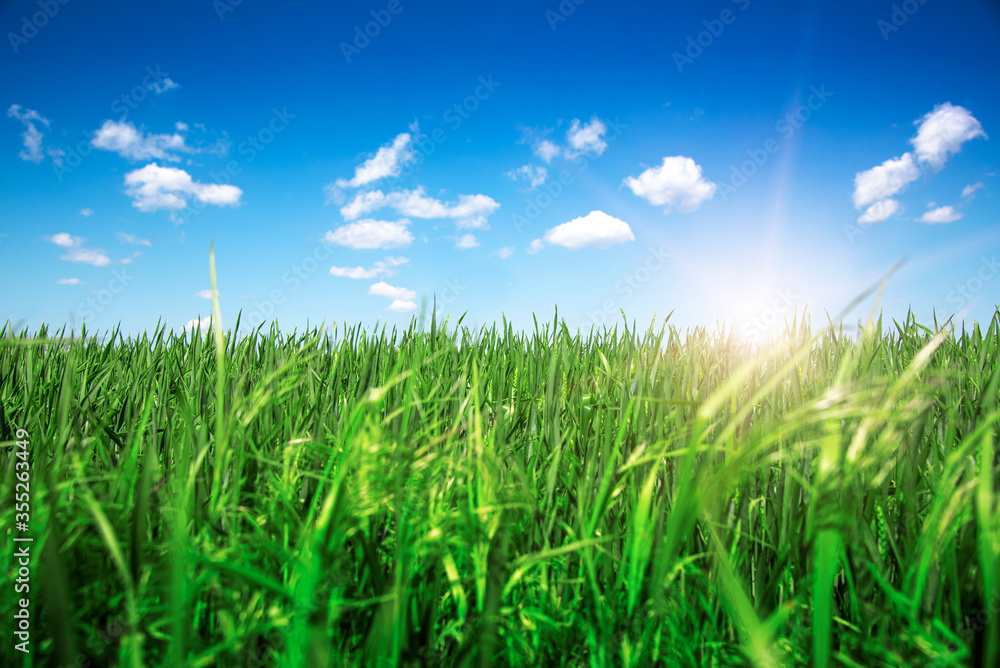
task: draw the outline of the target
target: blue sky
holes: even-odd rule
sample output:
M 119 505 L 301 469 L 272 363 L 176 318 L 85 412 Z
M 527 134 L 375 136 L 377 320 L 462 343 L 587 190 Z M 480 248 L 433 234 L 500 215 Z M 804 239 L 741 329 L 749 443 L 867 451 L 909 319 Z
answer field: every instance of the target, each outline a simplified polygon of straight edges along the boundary
M 758 0 L 721 0 L 690 7 L 680 3 L 534 2 L 468 3 L 401 0 L 325 6 L 228 0 L 166 3 L 39 1 L 2 4 L 4 121 L 0 135 L 0 278 L 6 286 L 0 316 L 33 328 L 42 322 L 138 332 L 162 319 L 176 329 L 209 313 L 208 249 L 214 240 L 224 325 L 277 319 L 283 328 L 338 322 L 406 324 L 435 295 L 440 310 L 481 326 L 505 316 L 520 328 L 558 312 L 571 327 L 667 315 L 681 327 L 731 322 L 752 337 L 795 309 L 836 313 L 904 257 L 883 298 L 885 313 L 991 318 L 1000 294 L 1000 208 L 997 204 L 1000 119 L 1000 7 L 988 2 L 765 3 Z

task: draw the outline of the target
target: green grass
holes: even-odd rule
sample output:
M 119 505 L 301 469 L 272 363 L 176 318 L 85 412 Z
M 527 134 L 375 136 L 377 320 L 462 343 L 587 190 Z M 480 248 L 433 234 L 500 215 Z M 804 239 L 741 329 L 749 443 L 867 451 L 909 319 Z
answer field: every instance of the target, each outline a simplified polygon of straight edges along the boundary
M 558 318 L 523 334 L 506 322 L 476 332 L 439 322 L 392 331 L 345 327 L 281 335 L 276 327 L 240 337 L 220 332 L 181 337 L 162 327 L 140 337 L 4 330 L 0 343 L 1 535 L 13 537 L 18 428 L 30 432 L 33 655 L 14 657 L 24 665 L 219 666 L 435 665 L 700 666 L 1000 666 L 1000 520 L 996 500 L 1000 310 L 987 327 L 958 331 L 914 322 L 871 323 L 863 337 L 798 321 L 756 350 L 720 332 L 623 326 L 601 333 L 572 334 Z M 0 616 L 12 620 L 17 597 L 6 583 Z M 9 546 L 0 555 L 5 574 L 17 571 Z M 16 656 L 5 635 L 3 661 Z

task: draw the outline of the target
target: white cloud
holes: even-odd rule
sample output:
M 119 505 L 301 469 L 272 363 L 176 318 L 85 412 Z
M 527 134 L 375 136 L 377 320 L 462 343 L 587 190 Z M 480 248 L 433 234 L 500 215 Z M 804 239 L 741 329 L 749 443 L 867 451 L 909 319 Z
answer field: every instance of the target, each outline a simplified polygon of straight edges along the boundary
M 84 283 L 80 279 L 76 278 L 65 278 L 59 279 L 56 283 L 60 285 L 81 285 Z
M 212 317 L 208 316 L 203 318 L 195 318 L 190 320 L 184 325 L 183 330 L 185 332 L 193 332 L 200 329 L 202 333 L 206 332 L 210 326 Z
M 80 245 L 86 240 L 82 238 L 73 236 L 67 233 L 58 233 L 45 238 L 48 241 L 58 246 L 65 248 L 75 247 Z
M 402 167 L 416 158 L 416 153 L 412 146 L 412 135 L 405 132 L 397 135 L 393 141 L 380 147 L 373 156 L 356 167 L 353 179 L 338 179 L 332 184 L 327 184 L 326 189 L 329 197 L 334 198 L 339 189 L 362 186 L 389 176 L 398 176 Z
M 868 207 L 864 213 L 858 219 L 858 223 L 867 224 L 881 222 L 900 211 L 900 205 L 898 201 L 893 199 L 885 199 L 877 202 Z
M 456 240 L 456 248 L 463 249 L 470 249 L 480 246 L 479 242 L 473 234 L 469 233 L 463 235 Z
M 917 221 L 931 224 L 948 223 L 955 222 L 963 217 L 962 213 L 955 211 L 954 206 L 943 206 L 928 211 Z
M 176 130 L 181 132 L 185 132 L 189 130 L 189 126 L 186 123 L 182 122 L 176 122 L 175 124 L 175 128 Z
M 133 171 L 125 175 L 126 194 L 133 199 L 133 206 L 141 211 L 148 212 L 164 209 L 175 212 L 187 206 L 188 198 L 192 197 L 206 205 L 229 206 L 239 206 L 242 191 L 237 186 L 218 184 L 206 184 L 195 182 L 187 172 L 178 168 L 162 167 L 155 163 L 151 163 L 142 168 Z
M 395 312 L 410 312 L 416 310 L 418 307 L 416 303 L 411 300 L 395 299 L 391 303 L 385 310 Z
M 515 251 L 515 247 L 511 246 L 506 246 L 508 247 L 503 247 L 496 251 L 496 255 L 502 260 L 508 259 Z
M 169 78 L 164 78 L 162 83 L 154 82 L 151 87 L 151 89 L 155 94 L 159 95 L 170 90 L 175 89 L 181 86 Z
M 536 143 L 534 147 L 534 153 L 548 164 L 551 164 L 552 160 L 561 153 L 561 149 L 553 142 L 549 140 L 543 140 Z
M 395 222 L 365 219 L 344 225 L 333 231 L 328 231 L 324 237 L 325 241 L 351 248 L 360 249 L 381 249 L 397 247 L 407 247 L 412 243 L 413 237 L 407 228 L 410 222 L 406 219 L 401 219 Z
M 858 222 L 877 222 L 885 219 L 898 211 L 899 205 L 890 198 L 918 179 L 920 174 L 919 162 L 928 165 L 935 170 L 940 170 L 951 155 L 958 153 L 963 143 L 978 137 L 987 138 L 980 123 L 966 108 L 945 102 L 913 123 L 918 126 L 916 135 L 909 141 L 915 148 L 914 153 L 907 152 L 898 158 L 890 159 L 871 169 L 856 174 L 853 200 L 856 208 L 869 207 L 860 218 Z M 941 207 L 925 214 L 920 220 L 927 222 L 951 222 L 960 218 L 962 214 L 955 214 L 952 207 Z M 982 184 L 967 185 L 962 192 L 963 197 L 970 197 Z
M 110 265 L 110 259 L 103 249 L 95 248 L 87 248 L 82 245 L 86 240 L 80 237 L 73 236 L 67 233 L 57 233 L 44 239 L 66 250 L 60 259 L 65 261 L 85 263 L 100 267 Z
M 608 130 L 607 123 L 594 115 L 586 124 L 578 118 L 572 120 L 565 134 L 566 140 L 565 146 L 551 139 L 543 138 L 553 131 L 549 129 L 540 129 L 524 128 L 521 143 L 531 143 L 533 153 L 547 164 L 551 164 L 555 158 L 561 156 L 567 159 L 573 160 L 584 154 L 599 156 L 608 148 L 606 137 Z
M 682 156 L 664 157 L 661 166 L 648 168 L 637 177 L 628 177 L 623 181 L 635 194 L 658 206 L 663 205 L 667 214 L 676 209 L 682 212 L 691 212 L 697 210 L 703 202 L 713 197 L 717 189 L 716 184 L 703 179 L 702 168 L 691 158 Z
M 88 217 L 94 214 L 93 210 L 89 208 L 85 208 L 80 211 L 80 215 L 85 216 L 83 217 Z
M 121 243 L 146 246 L 151 247 L 152 245 L 150 241 L 146 239 L 139 238 L 135 235 L 122 232 L 116 232 L 116 236 Z
M 531 243 L 526 249 L 527 253 L 532 255 L 537 253 L 544 249 L 546 243 L 541 239 L 534 239 Z
M 21 106 L 15 103 L 8 109 L 7 116 L 21 121 L 26 128 L 22 135 L 24 149 L 17 154 L 22 160 L 36 163 L 40 163 L 44 158 L 44 154 L 42 150 L 43 136 L 42 132 L 36 127 L 35 121 L 48 128 L 50 124 L 49 120 L 40 115 L 37 111 L 28 109 L 21 110 Z M 58 158 L 65 153 L 56 150 L 54 157 Z
M 582 124 L 579 119 L 574 119 L 567 133 L 567 141 L 570 148 L 567 152 L 567 157 L 572 158 L 585 153 L 596 155 L 602 154 L 609 144 L 603 139 L 607 131 L 607 125 L 595 116 L 586 124 Z
M 381 281 L 370 286 L 368 292 L 372 295 L 380 296 L 396 300 L 411 300 L 416 297 L 416 292 L 412 290 L 391 285 Z
M 354 198 L 340 209 L 342 215 L 349 220 L 383 208 L 393 208 L 404 216 L 424 219 L 445 218 L 455 219 L 458 228 L 488 229 L 487 216 L 500 207 L 499 203 L 485 195 L 459 195 L 457 203 L 446 203 L 426 195 L 425 187 L 421 186 L 413 190 L 400 190 L 387 193 L 377 190 L 358 193 Z
M 968 198 L 973 196 L 975 192 L 984 187 L 984 185 L 981 181 L 976 183 L 967 185 L 962 191 L 961 196 L 964 198 Z
M 941 169 L 950 155 L 958 153 L 963 143 L 977 137 L 988 138 L 980 123 L 966 108 L 946 103 L 937 106 L 914 124 L 918 126 L 917 135 L 911 139 L 918 159 L 927 163 L 936 170 Z
M 194 296 L 200 298 L 208 300 L 212 299 L 212 293 L 211 289 L 204 289 L 194 293 Z
M 377 277 L 382 275 L 389 276 L 395 275 L 396 272 L 395 267 L 401 266 L 409 263 L 409 259 L 405 257 L 386 257 L 384 260 L 375 262 L 371 268 L 359 267 L 339 267 L 335 266 L 331 267 L 330 272 L 333 275 L 353 279 L 368 279 Z
M 549 229 L 545 232 L 543 240 L 535 240 L 529 248 L 529 253 L 536 253 L 545 245 L 557 245 L 573 250 L 589 247 L 606 248 L 612 245 L 633 241 L 635 238 L 628 224 L 601 211 L 593 211 L 586 215 Z
M 175 162 L 181 160 L 177 153 L 194 153 L 198 151 L 186 145 L 184 136 L 177 134 L 147 134 L 129 122 L 106 120 L 95 133 L 91 143 L 96 148 L 117 153 L 123 157 L 133 160 L 142 160 L 161 159 Z
M 548 176 L 547 170 L 544 167 L 528 164 L 505 173 L 507 177 L 512 180 L 523 180 L 529 183 L 530 188 L 535 188 L 543 184 L 546 180 Z
M 110 259 L 103 249 L 78 247 L 69 249 L 66 254 L 62 255 L 60 259 L 73 262 L 80 262 L 100 267 L 106 266 L 110 263 Z
M 866 171 L 857 173 L 855 179 L 855 189 L 853 200 L 856 208 L 861 208 L 891 197 L 902 190 L 910 183 L 916 180 L 919 176 L 919 170 L 914 161 L 911 153 L 907 152 L 899 158 L 887 160 L 880 165 Z

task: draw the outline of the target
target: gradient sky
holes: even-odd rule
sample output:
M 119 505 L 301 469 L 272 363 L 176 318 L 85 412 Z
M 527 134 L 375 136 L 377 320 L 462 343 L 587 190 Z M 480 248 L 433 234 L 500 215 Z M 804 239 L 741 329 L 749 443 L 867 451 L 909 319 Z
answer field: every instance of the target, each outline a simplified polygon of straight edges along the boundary
M 41 323 L 138 332 L 162 319 L 176 329 L 210 313 L 208 253 L 214 239 L 224 325 L 277 319 L 283 328 L 338 322 L 404 324 L 435 296 L 440 311 L 481 326 L 505 316 L 519 328 L 552 318 L 554 307 L 570 326 L 666 316 L 681 327 L 733 321 L 748 335 L 806 305 L 817 321 L 837 312 L 904 257 L 883 298 L 885 314 L 990 319 L 1000 298 L 1000 179 L 1000 8 L 996 2 L 784 2 L 725 0 L 707 3 L 517 2 L 466 3 L 405 1 L 338 3 L 338 7 L 234 0 L 158 3 L 33 1 L 0 5 L 3 104 L 7 110 L 0 135 L 0 278 L 5 286 L 0 317 L 33 329 Z

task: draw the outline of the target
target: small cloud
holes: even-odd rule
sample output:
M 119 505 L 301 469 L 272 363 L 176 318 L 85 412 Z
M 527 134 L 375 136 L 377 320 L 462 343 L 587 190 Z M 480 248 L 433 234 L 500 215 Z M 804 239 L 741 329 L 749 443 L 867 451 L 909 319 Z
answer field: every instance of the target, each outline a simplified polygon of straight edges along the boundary
M 974 196 L 975 192 L 984 187 L 984 184 L 981 182 L 976 182 L 978 183 L 968 185 L 963 189 L 961 194 L 962 198 L 969 198 Z
M 914 123 L 919 126 L 916 136 L 911 139 L 918 159 L 929 164 L 935 170 L 941 169 L 950 155 L 958 153 L 963 143 L 978 137 L 988 138 L 979 120 L 974 117 L 968 109 L 945 102 Z
M 567 141 L 569 148 L 566 153 L 568 158 L 574 158 L 582 154 L 601 155 L 609 144 L 603 139 L 607 132 L 607 125 L 596 116 L 588 123 L 584 124 L 578 119 L 573 120 L 567 134 Z
M 211 324 L 211 316 L 201 318 L 195 318 L 190 320 L 183 326 L 183 330 L 185 333 L 198 331 L 199 330 L 203 332 L 207 331 Z
M 17 154 L 22 160 L 36 163 L 40 163 L 44 158 L 44 154 L 42 150 L 43 134 L 36 126 L 35 121 L 48 128 L 50 124 L 49 120 L 40 115 L 37 111 L 28 109 L 21 110 L 21 105 L 14 104 L 8 109 L 7 116 L 19 120 L 26 128 L 22 135 L 24 149 Z M 54 157 L 60 158 L 63 153 L 58 152 Z
M 416 292 L 412 290 L 400 287 L 393 286 L 384 282 L 379 282 L 370 286 L 368 290 L 369 294 L 397 300 L 411 300 L 416 297 Z
M 335 276 L 353 279 L 371 279 L 382 275 L 389 276 L 395 275 L 396 272 L 395 267 L 401 266 L 409 263 L 409 259 L 405 257 L 386 257 L 384 260 L 375 262 L 371 268 L 359 267 L 340 267 L 334 266 L 330 268 L 330 273 Z
M 176 162 L 181 159 L 176 153 L 194 153 L 198 151 L 187 145 L 183 136 L 179 134 L 148 134 L 136 128 L 132 123 L 121 121 L 106 120 L 95 133 L 91 143 L 97 149 L 114 152 L 125 158 L 138 161 L 158 159 Z
M 176 122 L 175 125 L 175 129 L 180 132 L 185 132 L 189 130 L 189 126 L 186 123 L 182 122 Z
M 110 259 L 102 249 L 96 248 L 86 248 L 80 247 L 69 249 L 66 254 L 62 255 L 60 259 L 67 261 L 84 263 L 100 267 L 106 266 L 110 263 Z M 131 262 L 123 260 L 122 262 L 126 264 Z
M 413 235 L 408 231 L 409 220 L 404 218 L 394 222 L 369 219 L 365 219 L 344 225 L 332 231 L 328 231 L 324 237 L 326 242 L 356 249 L 383 249 L 409 246 L 413 240 Z
M 211 289 L 206 289 L 198 291 L 193 295 L 196 297 L 208 300 L 212 299 L 212 293 Z
M 487 216 L 500 207 L 499 203 L 488 196 L 480 194 L 470 195 L 459 195 L 456 203 L 446 203 L 427 195 L 423 185 L 411 190 L 404 189 L 387 193 L 377 190 L 359 193 L 348 203 L 340 209 L 342 215 L 349 220 L 385 208 L 392 208 L 404 216 L 423 219 L 450 218 L 456 220 L 457 229 L 489 229 Z
M 60 259 L 65 261 L 85 263 L 100 267 L 107 266 L 111 261 L 104 250 L 97 248 L 87 248 L 82 246 L 86 239 L 73 236 L 67 233 L 57 233 L 44 239 L 66 250 Z
M 93 210 L 89 208 L 84 208 L 79 212 L 83 217 L 88 217 L 94 214 Z
M 139 238 L 135 235 L 126 233 L 120 231 L 115 233 L 116 236 L 121 243 L 127 244 L 140 245 L 149 247 L 153 246 L 149 240 Z
M 548 171 L 543 167 L 529 164 L 510 171 L 505 174 L 508 178 L 515 181 L 520 180 L 527 181 L 532 189 L 544 184 L 548 176 Z
M 866 171 L 857 173 L 855 179 L 855 189 L 853 200 L 856 208 L 862 208 L 883 200 L 888 199 L 902 190 L 910 183 L 916 180 L 919 176 L 919 170 L 914 161 L 912 154 L 908 152 L 899 158 L 887 160 L 880 165 Z
M 173 89 L 179 88 L 181 86 L 169 78 L 164 78 L 162 83 L 154 82 L 150 87 L 154 94 L 159 95 Z
M 228 206 L 239 206 L 242 190 L 232 185 L 216 184 L 205 184 L 194 181 L 186 171 L 171 167 L 162 167 L 154 162 L 125 175 L 126 194 L 133 199 L 133 206 L 141 211 L 148 212 L 164 209 L 174 214 L 187 206 L 189 196 L 207 205 Z
M 928 211 L 917 221 L 932 224 L 950 223 L 957 221 L 963 217 L 962 213 L 955 211 L 953 206 L 943 206 Z
M 508 247 L 503 247 L 497 250 L 495 254 L 502 260 L 505 260 L 512 256 L 515 251 L 515 247 L 511 246 L 506 246 Z
M 82 238 L 73 236 L 67 233 L 58 233 L 45 238 L 46 240 L 58 246 L 65 248 L 69 248 L 81 245 L 86 240 Z
M 545 139 L 536 143 L 533 150 L 536 155 L 548 164 L 551 164 L 552 160 L 561 153 L 561 150 L 553 141 Z
M 542 246 L 536 244 L 541 241 L 546 245 L 557 245 L 573 250 L 589 247 L 604 248 L 617 244 L 633 241 L 635 238 L 628 224 L 601 211 L 593 211 L 588 214 L 552 228 L 546 231 L 543 240 L 536 240 L 529 249 L 529 253 L 539 252 Z
M 111 260 L 103 249 L 97 248 L 88 248 L 83 246 L 86 239 L 74 236 L 64 232 L 45 237 L 44 239 L 62 248 L 66 251 L 59 259 L 72 262 L 79 262 L 95 266 L 102 267 L 109 265 Z M 122 264 L 126 264 L 131 261 L 122 260 Z
M 416 159 L 416 152 L 412 147 L 413 139 L 412 134 L 403 132 L 396 136 L 393 141 L 380 147 L 373 156 L 356 167 L 354 177 L 350 179 L 339 178 L 333 183 L 325 186 L 328 200 L 336 201 L 339 196 L 340 191 L 346 188 L 356 188 L 392 176 L 398 176 L 402 167 Z
M 869 207 L 858 219 L 858 223 L 867 224 L 881 222 L 900 211 L 900 205 L 897 200 L 889 199 L 885 199 L 877 202 Z
M 385 310 L 395 312 L 410 312 L 415 310 L 418 308 L 416 303 L 412 300 L 394 299 L 391 303 Z
M 657 206 L 665 206 L 665 212 L 669 213 L 675 209 L 681 212 L 692 212 L 698 209 L 703 202 L 712 198 L 717 190 L 717 185 L 704 179 L 702 175 L 702 168 L 692 158 L 681 156 L 664 157 L 660 166 L 648 168 L 637 177 L 627 177 L 623 182 L 634 194 Z
M 84 284 L 80 279 L 76 278 L 64 278 L 56 281 L 56 284 L 61 285 L 82 285 Z
M 534 239 L 529 246 L 525 249 L 527 253 L 532 255 L 537 253 L 544 249 L 545 245 L 544 241 L 541 239 Z
M 470 249 L 480 246 L 479 242 L 473 234 L 467 233 L 456 240 L 456 248 L 463 249 Z

